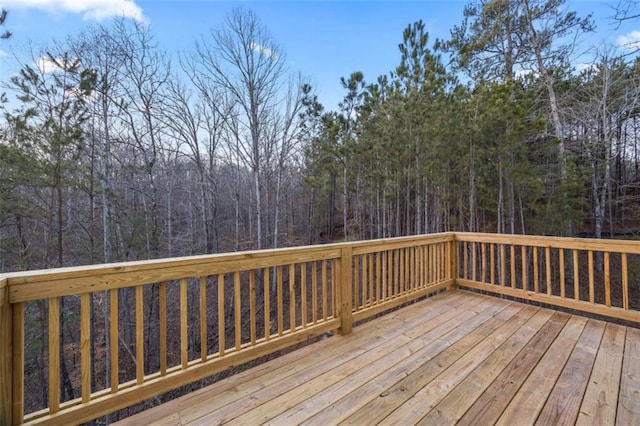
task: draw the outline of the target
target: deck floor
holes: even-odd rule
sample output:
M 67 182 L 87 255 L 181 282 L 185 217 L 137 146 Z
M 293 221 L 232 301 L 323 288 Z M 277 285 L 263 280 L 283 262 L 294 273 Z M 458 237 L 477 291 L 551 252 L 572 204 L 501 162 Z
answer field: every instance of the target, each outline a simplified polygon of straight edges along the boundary
M 250 425 L 267 423 L 275 425 L 384 424 L 549 424 L 640 424 L 640 330 L 474 293 L 458 291 L 442 294 L 401 309 L 357 327 L 349 336 L 333 336 L 175 400 L 126 419 L 121 424 L 207 425 L 218 424 Z

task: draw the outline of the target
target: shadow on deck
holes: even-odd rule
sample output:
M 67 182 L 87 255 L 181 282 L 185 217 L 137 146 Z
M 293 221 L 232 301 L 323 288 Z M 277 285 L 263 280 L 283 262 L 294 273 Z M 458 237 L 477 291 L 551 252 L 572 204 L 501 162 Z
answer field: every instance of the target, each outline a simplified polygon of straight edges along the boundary
M 126 419 L 119 425 L 162 424 L 166 425 L 257 424 L 267 423 L 277 425 L 300 424 L 506 424 L 640 424 L 640 330 L 597 320 L 465 291 L 454 291 L 435 296 L 358 326 L 353 334 L 328 338 L 236 375 L 203 389 Z

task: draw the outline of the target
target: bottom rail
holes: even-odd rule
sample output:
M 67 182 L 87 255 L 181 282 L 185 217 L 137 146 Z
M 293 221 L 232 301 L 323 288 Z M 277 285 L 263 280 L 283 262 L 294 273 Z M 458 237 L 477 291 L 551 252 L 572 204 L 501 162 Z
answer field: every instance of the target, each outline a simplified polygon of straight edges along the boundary
M 494 285 L 462 278 L 457 278 L 456 282 L 458 286 L 470 288 L 521 299 L 552 305 L 607 317 L 640 323 L 640 312 L 628 311 L 621 308 L 595 304 L 589 302 L 565 298 L 558 296 L 539 293 L 531 291 Z

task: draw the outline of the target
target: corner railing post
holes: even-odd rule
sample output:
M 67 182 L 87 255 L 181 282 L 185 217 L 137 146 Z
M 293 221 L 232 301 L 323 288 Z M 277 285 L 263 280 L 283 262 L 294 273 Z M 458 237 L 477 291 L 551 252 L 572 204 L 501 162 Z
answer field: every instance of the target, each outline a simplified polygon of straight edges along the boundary
M 13 425 L 12 413 L 13 407 L 13 375 L 12 371 L 13 363 L 12 359 L 13 347 L 13 317 L 12 306 L 9 302 L 8 286 L 5 279 L 0 278 L 0 376 L 2 379 L 0 381 L 0 425 Z
M 342 249 L 342 253 L 340 261 L 340 277 L 338 283 L 339 283 L 340 317 L 340 327 L 338 331 L 341 335 L 351 334 L 353 325 L 352 300 L 352 268 L 353 262 L 352 257 L 353 253 L 351 245 L 347 243 Z

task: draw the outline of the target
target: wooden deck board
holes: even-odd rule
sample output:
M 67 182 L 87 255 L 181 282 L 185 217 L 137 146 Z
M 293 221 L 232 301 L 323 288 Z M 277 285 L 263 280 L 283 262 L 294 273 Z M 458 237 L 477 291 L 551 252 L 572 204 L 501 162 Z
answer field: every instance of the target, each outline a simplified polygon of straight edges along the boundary
M 378 341 L 374 344 L 365 340 L 361 345 L 355 345 L 351 341 L 339 346 L 339 356 L 332 356 L 322 363 L 310 364 L 316 362 L 315 352 L 310 352 L 308 357 L 301 361 L 306 364 L 293 375 L 288 375 L 288 380 L 277 380 L 272 383 L 266 383 L 262 377 L 257 378 L 256 390 L 250 394 L 250 398 L 243 398 L 214 411 L 208 410 L 208 414 L 195 416 L 190 412 L 183 414 L 188 422 L 197 419 L 194 424 L 201 424 L 205 425 L 230 421 L 241 415 L 240 424 L 253 424 L 270 419 L 267 413 L 274 412 L 274 406 L 278 410 L 282 410 L 299 401 L 312 396 L 319 390 L 330 385 L 332 380 L 345 379 L 361 365 L 366 365 L 382 358 L 387 362 L 386 356 L 396 348 L 406 348 L 406 345 L 412 343 L 412 337 L 406 335 L 406 330 L 398 327 L 394 330 L 389 330 L 380 335 L 380 340 L 387 339 L 383 342 Z M 472 309 L 478 300 L 474 300 L 457 307 L 448 304 L 444 304 L 426 317 L 418 315 L 403 324 L 411 330 L 417 329 L 420 323 L 426 323 L 427 330 L 460 314 L 465 309 Z M 289 373 L 292 365 L 285 365 L 279 377 Z M 487 306 L 486 300 L 480 303 Z M 304 389 L 300 388 L 303 383 Z
M 590 319 L 569 359 L 563 369 L 536 422 L 540 425 L 559 424 L 574 424 L 577 418 L 580 405 L 582 401 L 600 342 L 603 334 L 606 323 L 591 320 Z
M 520 422 L 531 424 L 536 420 L 549 395 L 588 321 L 585 317 L 578 317 L 574 316 L 569 321 L 557 338 L 506 408 L 497 423 L 503 426 L 509 426 Z
M 366 385 L 371 385 L 372 380 L 385 383 L 382 388 L 387 388 L 389 383 L 394 383 L 435 356 L 446 347 L 449 341 L 448 336 L 456 332 L 457 323 L 447 318 L 436 327 L 421 336 L 415 336 L 407 348 L 410 352 L 403 357 L 400 348 L 388 357 L 375 363 L 367 364 L 357 359 L 353 361 L 361 368 L 347 380 L 339 380 L 303 402 L 293 406 L 285 412 L 270 421 L 275 424 L 300 424 L 316 413 L 325 411 L 331 408 L 337 400 L 344 399 L 347 405 L 352 405 L 363 396 L 356 393 L 361 389 L 372 390 Z M 481 323 L 485 318 L 484 313 L 498 312 L 505 307 L 501 304 L 497 304 L 481 311 L 470 310 L 457 314 L 468 318 L 465 323 L 473 324 L 477 322 Z M 423 327 L 417 327 L 404 334 L 410 336 Z M 393 358 L 396 363 L 389 363 L 389 358 Z M 334 422 L 336 417 L 332 416 Z
M 324 425 L 328 423 L 335 423 L 343 420 L 357 412 L 363 413 L 366 421 L 368 410 L 375 410 L 377 406 L 384 405 L 389 395 L 396 389 L 402 392 L 407 391 L 403 384 L 408 376 L 428 371 L 433 368 L 437 368 L 442 358 L 458 358 L 483 337 L 481 333 L 470 333 L 470 331 L 482 327 L 485 331 L 497 328 L 504 319 L 515 314 L 520 309 L 512 305 L 510 309 L 505 310 L 506 305 L 503 305 L 501 310 L 485 310 L 461 325 L 457 323 L 454 328 L 431 345 L 416 353 L 406 362 L 396 364 L 390 369 L 377 376 L 373 376 L 369 382 L 345 396 L 329 405 L 317 414 L 307 420 L 306 424 Z M 347 423 L 359 422 L 358 415 L 354 415 Z M 333 395 L 327 395 L 328 399 Z
M 514 392 L 510 393 L 508 388 L 516 383 L 515 377 L 520 366 L 526 367 L 530 365 L 525 357 L 536 354 L 536 349 L 545 347 L 536 343 L 543 339 L 551 339 L 555 337 L 554 331 L 563 326 L 567 320 L 566 316 L 551 315 L 547 310 L 542 318 L 546 323 L 540 324 L 540 329 L 530 326 L 515 334 L 460 384 L 430 412 L 421 420 L 421 424 L 446 423 L 455 423 L 465 416 L 467 421 L 479 416 L 482 412 L 473 413 L 474 409 L 490 410 L 498 405 L 498 401 L 503 392 L 501 387 L 505 387 L 503 394 L 513 396 Z M 478 404 L 486 404 L 485 408 Z
M 133 425 L 262 424 L 284 425 L 297 424 L 321 425 L 336 424 L 464 424 L 530 424 L 536 422 L 540 424 L 637 424 L 640 417 L 640 330 L 468 292 L 457 291 L 440 295 L 411 305 L 354 328 L 354 332 L 346 336 L 333 336 L 230 377 L 203 389 L 126 419 L 120 423 Z
M 465 414 L 460 421 L 460 425 L 489 424 L 495 423 L 528 376 L 548 349 L 568 320 L 570 315 L 556 312 L 536 333 L 508 364 L 501 373 L 489 386 Z M 508 352 L 510 348 L 504 348 L 501 353 Z
M 585 393 L 576 424 L 581 425 L 591 425 L 614 424 L 617 406 L 626 328 L 615 324 L 607 324 L 598 352 L 593 370 Z
M 637 403 L 640 401 L 640 330 L 628 328 L 627 332 L 623 367 L 621 380 L 617 419 L 617 424 L 640 424 L 640 404 Z

